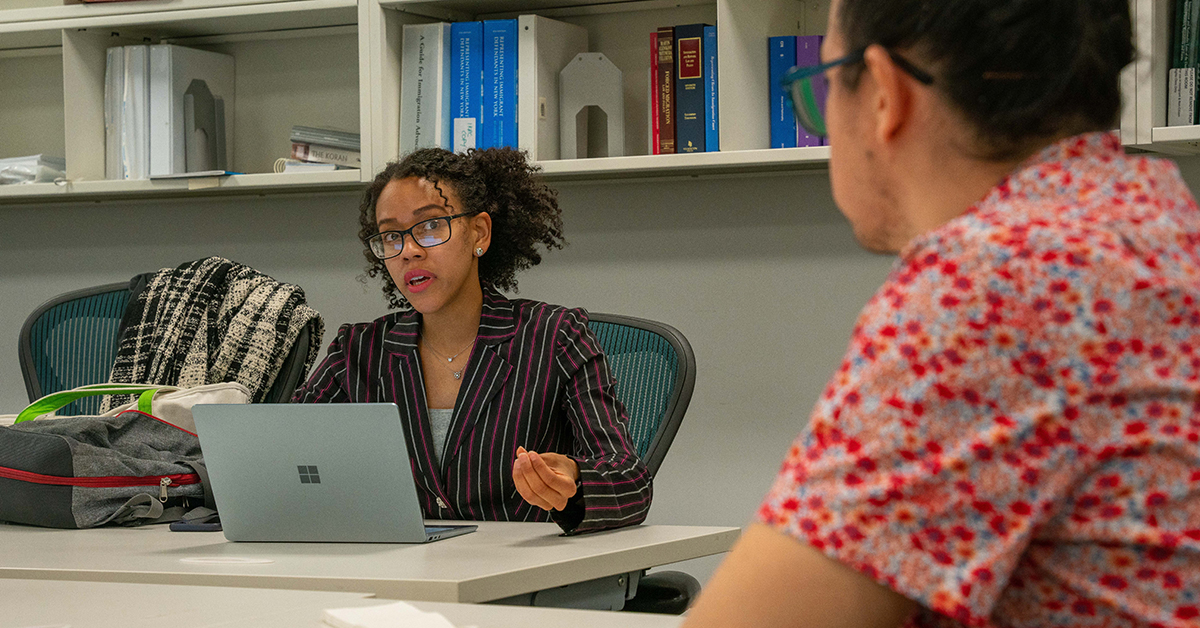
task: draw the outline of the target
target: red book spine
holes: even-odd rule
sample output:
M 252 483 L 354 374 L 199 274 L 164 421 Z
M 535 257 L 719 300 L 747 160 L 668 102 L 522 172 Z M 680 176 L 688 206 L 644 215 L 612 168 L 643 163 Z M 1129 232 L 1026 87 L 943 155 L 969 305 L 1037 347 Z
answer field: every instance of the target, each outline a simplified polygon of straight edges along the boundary
M 658 33 L 653 31 L 650 35 L 651 46 L 650 63 L 650 74 L 651 88 L 650 93 L 652 136 L 651 146 L 653 154 L 661 154 L 660 137 L 659 102 L 658 95 L 659 91 L 658 58 Z
M 663 27 L 658 29 L 657 35 L 658 53 L 657 61 L 658 65 L 658 109 L 659 131 L 660 135 L 659 144 L 661 154 L 672 154 L 676 152 L 675 122 L 674 27 Z

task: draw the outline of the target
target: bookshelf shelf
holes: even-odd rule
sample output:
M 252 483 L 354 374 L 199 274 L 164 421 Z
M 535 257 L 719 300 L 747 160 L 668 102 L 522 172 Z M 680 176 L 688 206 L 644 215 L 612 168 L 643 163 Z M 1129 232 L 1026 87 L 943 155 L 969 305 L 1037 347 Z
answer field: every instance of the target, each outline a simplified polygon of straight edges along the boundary
M 1190 125 L 1192 126 L 1156 127 L 1151 129 L 1151 143 L 1148 148 L 1160 153 L 1178 156 L 1200 155 L 1200 125 Z
M 117 19 L 121 16 L 137 16 L 136 19 L 144 20 L 153 15 L 161 15 L 206 9 L 230 12 L 237 12 L 250 9 L 252 13 L 286 12 L 298 8 L 292 5 L 302 4 L 309 0 L 154 0 L 146 2 L 121 2 L 86 4 L 65 4 L 60 0 L 44 0 L 27 7 L 0 10 L 0 25 L 16 25 L 30 22 L 30 28 L 37 28 L 33 23 L 64 20 Z M 356 6 L 355 0 L 348 0 L 336 4 Z
M 262 194 L 293 191 L 298 192 L 309 192 L 321 190 L 351 190 L 363 187 L 361 171 L 356 170 L 341 170 L 330 172 L 245 174 L 220 177 L 154 180 L 110 180 L 82 181 L 60 184 L 46 183 L 0 186 L 0 203 L 23 203 L 43 201 L 62 201 L 64 197 L 92 200 L 169 196 L 174 197 L 220 194 Z
M 288 0 L 283 2 L 247 4 L 219 7 L 205 6 L 139 13 L 124 12 L 96 15 L 85 15 L 45 20 L 0 23 L 0 33 L 40 32 L 51 28 L 63 30 L 92 29 L 137 29 L 152 37 L 181 37 L 260 32 L 354 24 L 357 20 L 357 5 L 355 0 Z
M 546 161 L 539 163 L 546 178 L 553 181 L 584 180 L 673 176 L 692 176 L 746 172 L 760 172 L 821 169 L 828 166 L 829 147 L 806 147 L 801 148 L 752 150 L 663 155 L 649 155 L 622 157 Z
M 431 18 L 451 21 L 513 17 L 521 13 L 535 13 L 548 17 L 558 18 L 571 16 L 619 13 L 642 10 L 664 10 L 697 5 L 715 5 L 717 0 L 378 0 L 381 7 Z

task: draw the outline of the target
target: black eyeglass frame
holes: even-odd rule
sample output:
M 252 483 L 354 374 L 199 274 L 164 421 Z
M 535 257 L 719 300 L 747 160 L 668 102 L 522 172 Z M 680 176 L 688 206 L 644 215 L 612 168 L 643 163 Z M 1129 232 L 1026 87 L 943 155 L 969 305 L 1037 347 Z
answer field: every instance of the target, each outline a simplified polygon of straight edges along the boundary
M 822 136 L 826 134 L 824 128 L 810 128 L 806 122 L 810 117 L 801 109 L 802 105 L 793 96 L 793 83 L 822 74 L 833 68 L 862 62 L 869 46 L 865 46 L 846 55 L 828 62 L 812 66 L 797 66 L 790 69 L 781 78 L 780 83 L 787 98 L 793 109 L 796 120 L 802 124 L 808 132 Z M 893 62 L 905 72 L 924 85 L 932 85 L 935 81 L 934 77 L 891 49 L 884 48 Z M 824 126 L 823 119 L 819 123 Z
M 477 210 L 446 216 L 439 216 L 420 221 L 409 228 L 404 230 L 393 230 L 383 231 L 373 235 L 367 239 L 368 248 L 376 258 L 382 261 L 402 254 L 405 243 L 405 236 L 423 249 L 432 248 L 448 242 L 453 237 L 452 220 L 481 213 Z M 428 246 L 420 244 L 413 235 L 413 231 L 424 224 L 435 220 L 446 220 L 449 233 L 445 240 Z M 395 254 L 384 257 L 375 252 L 375 248 L 371 243 L 378 240 L 383 248 L 382 237 L 388 234 L 399 234 L 402 244 Z

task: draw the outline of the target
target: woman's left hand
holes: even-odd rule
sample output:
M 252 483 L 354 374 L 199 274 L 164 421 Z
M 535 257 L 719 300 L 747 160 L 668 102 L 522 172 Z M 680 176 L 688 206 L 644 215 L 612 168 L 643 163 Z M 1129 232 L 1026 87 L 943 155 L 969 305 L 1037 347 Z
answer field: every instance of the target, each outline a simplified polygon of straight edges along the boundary
M 565 508 L 569 499 L 576 494 L 576 483 L 579 477 L 578 465 L 572 458 L 556 453 L 538 453 L 518 447 L 513 469 L 513 478 L 521 497 L 531 504 L 545 510 L 561 510 Z

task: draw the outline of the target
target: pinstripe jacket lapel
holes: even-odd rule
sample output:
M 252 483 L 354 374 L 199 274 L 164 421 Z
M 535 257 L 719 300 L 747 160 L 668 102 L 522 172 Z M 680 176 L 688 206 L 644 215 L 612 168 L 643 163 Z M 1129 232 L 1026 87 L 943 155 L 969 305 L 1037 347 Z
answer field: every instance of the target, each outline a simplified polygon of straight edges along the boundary
M 494 291 L 485 289 L 479 334 L 456 402 L 447 445 L 443 458 L 448 463 L 457 453 L 465 437 L 476 424 L 494 396 L 500 391 L 511 374 L 513 367 L 501 356 L 515 334 L 516 323 L 512 303 Z
M 442 497 L 448 503 L 452 503 L 440 480 L 442 475 L 434 455 L 434 446 L 428 414 L 427 402 L 417 342 L 419 337 L 420 317 L 415 311 L 410 311 L 400 318 L 384 339 L 383 345 L 389 357 L 388 362 L 390 367 L 383 372 L 394 374 L 389 381 L 380 382 L 390 388 L 391 398 L 399 407 L 409 450 L 409 456 L 414 468 L 416 481 L 431 493 Z

